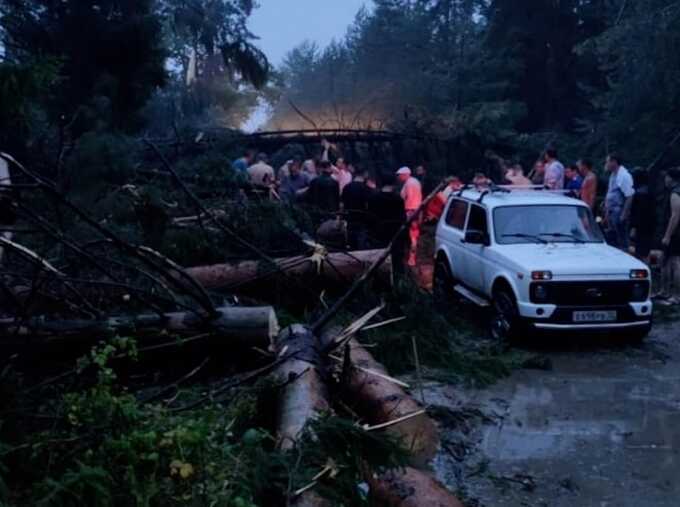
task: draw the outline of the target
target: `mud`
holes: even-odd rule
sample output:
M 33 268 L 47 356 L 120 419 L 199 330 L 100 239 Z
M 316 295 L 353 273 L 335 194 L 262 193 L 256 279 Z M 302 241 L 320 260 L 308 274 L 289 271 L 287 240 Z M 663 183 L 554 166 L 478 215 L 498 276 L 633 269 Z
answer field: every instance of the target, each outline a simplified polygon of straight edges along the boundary
M 565 337 L 556 337 L 553 342 L 533 350 L 549 357 L 552 370 L 519 370 L 491 387 L 478 389 L 438 384 L 427 385 L 426 397 L 442 427 L 443 443 L 434 463 L 438 477 L 463 497 L 468 507 L 482 506 L 680 507 L 680 319 L 659 323 L 646 343 L 638 347 L 617 345 L 614 338 L 598 339 L 580 338 L 577 343 Z

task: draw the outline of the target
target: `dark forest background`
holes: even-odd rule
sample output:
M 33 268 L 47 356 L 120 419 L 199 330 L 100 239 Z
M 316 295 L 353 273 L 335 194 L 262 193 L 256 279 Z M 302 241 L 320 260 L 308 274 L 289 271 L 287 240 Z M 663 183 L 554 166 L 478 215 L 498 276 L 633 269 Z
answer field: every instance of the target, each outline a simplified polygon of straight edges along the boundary
M 309 41 L 292 50 L 281 69 L 271 69 L 246 22 L 256 4 L 251 0 L 2 0 L 0 15 L 0 31 L 4 52 L 0 66 L 0 145 L 19 156 L 54 151 L 64 157 L 62 145 L 98 135 L 168 135 L 187 126 L 239 127 L 261 100 L 274 106 L 270 128 L 311 128 L 312 124 L 293 111 L 292 104 L 312 120 L 315 127 L 373 127 L 467 141 L 473 147 L 497 147 L 511 154 L 534 155 L 549 143 L 555 143 L 570 157 L 587 156 L 600 160 L 609 151 L 617 150 L 633 165 L 648 165 L 680 129 L 680 2 L 664 0 L 375 0 L 371 8 L 360 11 L 345 38 L 322 50 Z
M 305 43 L 289 54 L 282 71 L 286 97 L 303 111 L 312 111 L 321 125 L 353 127 L 386 127 L 467 140 L 477 145 L 499 148 L 522 158 L 535 157 L 547 144 L 555 143 L 568 158 L 593 157 L 599 166 L 607 152 L 618 151 L 632 165 L 648 166 L 680 129 L 677 117 L 680 106 L 680 56 L 676 49 L 680 40 L 680 3 L 667 0 L 419 0 L 375 0 L 375 9 L 360 12 L 345 39 L 322 51 L 312 43 Z M 304 126 L 285 99 L 275 109 L 273 126 Z

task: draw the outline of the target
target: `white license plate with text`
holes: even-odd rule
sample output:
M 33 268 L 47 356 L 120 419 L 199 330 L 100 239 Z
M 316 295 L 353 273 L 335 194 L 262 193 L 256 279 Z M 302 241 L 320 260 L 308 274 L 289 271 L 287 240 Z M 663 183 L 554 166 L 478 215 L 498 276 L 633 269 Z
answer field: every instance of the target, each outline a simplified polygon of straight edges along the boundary
M 573 322 L 580 323 L 607 322 L 613 322 L 617 320 L 617 311 L 578 311 L 573 313 Z

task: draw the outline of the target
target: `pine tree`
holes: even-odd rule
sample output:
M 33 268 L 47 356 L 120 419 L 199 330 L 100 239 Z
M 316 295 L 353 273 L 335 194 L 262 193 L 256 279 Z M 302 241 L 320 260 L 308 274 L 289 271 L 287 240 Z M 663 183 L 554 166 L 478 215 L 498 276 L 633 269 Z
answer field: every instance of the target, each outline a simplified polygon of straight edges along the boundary
M 47 57 L 59 62 L 59 86 L 53 91 L 48 110 L 55 124 L 63 119 L 73 122 L 73 131 L 77 133 L 101 125 L 109 125 L 116 129 L 129 130 L 138 126 L 137 112 L 146 102 L 156 88 L 164 84 L 166 76 L 164 64 L 166 54 L 163 44 L 161 23 L 156 15 L 154 0 L 5 0 L 0 15 L 3 43 L 7 49 L 7 58 L 15 63 L 26 64 Z

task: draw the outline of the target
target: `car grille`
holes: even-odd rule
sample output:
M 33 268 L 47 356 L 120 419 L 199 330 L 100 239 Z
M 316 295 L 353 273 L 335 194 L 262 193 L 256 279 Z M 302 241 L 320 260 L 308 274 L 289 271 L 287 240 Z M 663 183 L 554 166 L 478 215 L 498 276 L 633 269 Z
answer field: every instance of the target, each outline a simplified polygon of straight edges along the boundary
M 649 281 L 594 281 L 592 282 L 556 282 L 532 283 L 530 290 L 531 303 L 540 304 L 552 304 L 568 306 L 607 306 L 625 304 L 631 302 L 641 302 L 647 300 L 650 287 Z

